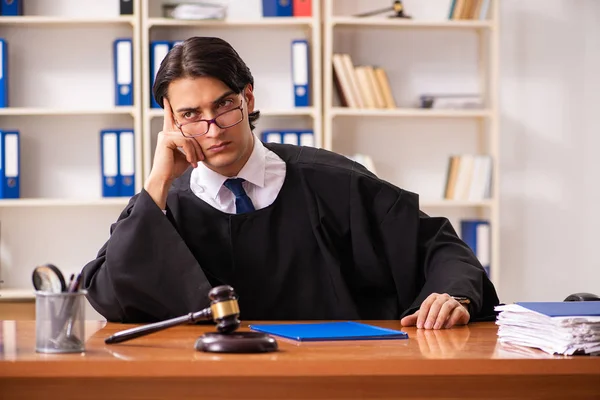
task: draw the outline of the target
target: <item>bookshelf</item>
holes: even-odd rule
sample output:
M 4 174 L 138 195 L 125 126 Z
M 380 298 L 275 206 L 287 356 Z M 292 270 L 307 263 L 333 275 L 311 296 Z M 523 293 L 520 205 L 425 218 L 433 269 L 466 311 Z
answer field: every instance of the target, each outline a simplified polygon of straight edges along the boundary
M 391 5 L 389 1 L 356 0 L 351 2 L 342 0 L 323 0 L 323 147 L 347 155 L 358 153 L 367 154 L 373 159 L 378 176 L 406 189 L 420 194 L 422 210 L 433 216 L 447 216 L 459 233 L 461 219 L 487 219 L 490 223 L 491 280 L 498 287 L 500 272 L 499 235 L 499 199 L 498 195 L 499 123 L 497 97 L 499 37 L 498 0 L 492 0 L 488 19 L 448 19 L 451 1 L 433 0 L 426 2 L 404 1 L 405 10 L 413 19 L 387 18 L 391 13 L 367 17 L 355 17 L 359 13 L 383 8 Z M 337 93 L 334 54 L 350 54 L 354 66 L 370 65 L 382 67 L 386 71 L 396 108 L 360 108 L 347 106 Z M 488 154 L 493 160 L 491 197 L 476 201 L 444 199 L 449 155 L 470 154 Z M 462 90 L 481 94 L 485 105 L 480 109 L 418 109 L 418 95 L 431 92 L 458 92 Z
M 127 203 L 128 198 L 101 198 L 99 132 L 106 128 L 133 128 L 136 133 L 136 192 L 140 191 L 151 168 L 157 133 L 162 129 L 163 109 L 150 108 L 150 41 L 154 40 L 179 40 L 198 35 L 218 36 L 230 42 L 248 64 L 255 78 L 256 107 L 262 112 L 255 133 L 270 129 L 313 129 L 316 146 L 342 153 L 363 152 L 373 156 L 380 177 L 421 194 L 421 206 L 428 214 L 449 216 L 454 224 L 462 217 L 490 219 L 492 230 L 492 279 L 497 286 L 499 279 L 499 232 L 498 167 L 494 163 L 493 198 L 478 201 L 446 200 L 441 197 L 449 154 L 460 152 L 485 152 L 497 160 L 499 155 L 499 132 L 497 102 L 498 26 L 496 0 L 489 21 L 450 21 L 444 18 L 449 0 L 404 1 L 413 20 L 399 20 L 380 17 L 355 18 L 352 13 L 390 5 L 388 0 L 313 0 L 312 18 L 262 18 L 258 0 L 231 0 L 229 18 L 223 21 L 193 21 L 162 18 L 160 6 L 168 0 L 135 0 L 135 15 L 119 16 L 119 1 L 73 0 L 26 0 L 24 17 L 0 17 L 0 36 L 9 41 L 10 108 L 0 108 L 0 128 L 21 130 L 21 199 L 0 200 L 0 278 L 5 281 L 0 288 L 30 289 L 30 268 L 44 262 L 53 262 L 67 273 L 76 272 L 93 257 L 109 235 L 109 228 Z M 386 68 L 399 107 L 392 109 L 360 109 L 343 107 L 335 93 L 331 64 L 334 51 L 350 52 L 358 63 L 377 63 Z M 412 100 L 419 90 L 456 89 L 449 81 L 454 81 L 485 90 L 488 105 L 483 110 L 420 110 Z M 134 38 L 134 107 L 114 107 L 112 41 L 123 36 Z M 294 108 L 291 76 L 290 41 L 303 38 L 309 39 L 311 106 Z M 394 51 L 384 52 L 372 42 L 392 43 Z M 434 9 L 443 9 L 436 15 L 429 11 Z M 415 63 L 421 70 L 410 69 Z
M 320 3 L 313 0 L 311 17 L 261 17 L 261 2 L 256 0 L 233 0 L 229 2 L 228 17 L 223 21 L 212 20 L 198 21 L 163 18 L 161 6 L 169 1 L 157 0 L 142 0 L 141 30 L 142 78 L 143 130 L 144 134 L 143 146 L 144 176 L 147 177 L 151 169 L 157 134 L 162 128 L 163 108 L 151 108 L 150 43 L 155 40 L 181 40 L 193 36 L 218 36 L 231 43 L 249 67 L 255 79 L 256 108 L 261 111 L 261 116 L 256 125 L 255 132 L 259 138 L 262 131 L 270 129 L 313 129 L 316 144 L 322 143 L 321 82 L 321 57 L 320 46 L 316 45 L 321 41 Z M 293 88 L 291 76 L 291 42 L 295 39 L 308 39 L 310 48 L 310 72 L 311 103 L 309 107 L 295 107 L 293 100 Z M 273 53 L 280 58 L 277 63 L 267 62 L 274 59 Z
M 139 86 L 141 58 L 139 48 L 140 39 L 139 18 L 140 0 L 134 0 L 136 15 L 120 16 L 118 0 L 103 1 L 91 0 L 25 0 L 23 6 L 24 16 L 0 17 L 0 36 L 8 42 L 9 107 L 0 109 L 0 129 L 20 131 L 20 199 L 0 199 L 0 280 L 0 292 L 15 290 L 31 290 L 31 270 L 37 265 L 48 262 L 57 265 L 67 276 L 80 270 L 83 265 L 93 258 L 108 236 L 110 228 L 130 198 L 103 198 L 101 189 L 100 130 L 115 128 L 133 129 L 135 133 L 136 191 L 142 187 L 141 129 L 142 125 Z M 118 107 L 114 103 L 113 40 L 124 37 L 133 38 L 134 86 L 134 106 Z M 93 310 L 89 309 L 88 316 L 93 318 Z
M 46 25 L 60 27 L 60 26 L 69 25 L 73 26 L 78 25 L 98 25 L 121 24 L 127 24 L 133 26 L 136 24 L 136 20 L 134 16 L 123 16 L 91 17 L 69 16 L 23 15 L 24 16 L 12 17 L 0 17 L 0 25 L 6 25 L 29 26 L 39 26 Z M 34 9 L 28 3 L 25 7 L 25 12 L 28 12 Z

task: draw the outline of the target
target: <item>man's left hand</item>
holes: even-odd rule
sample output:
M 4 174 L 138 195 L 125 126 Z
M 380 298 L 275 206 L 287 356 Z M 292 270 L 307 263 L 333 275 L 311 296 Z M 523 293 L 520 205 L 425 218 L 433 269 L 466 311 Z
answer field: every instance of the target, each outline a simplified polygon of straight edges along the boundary
M 419 310 L 414 313 L 403 318 L 400 323 L 404 326 L 417 326 L 417 328 L 436 329 L 449 328 L 456 325 L 466 325 L 470 319 L 469 311 L 456 300 L 446 293 L 443 294 L 433 293 L 424 300 Z

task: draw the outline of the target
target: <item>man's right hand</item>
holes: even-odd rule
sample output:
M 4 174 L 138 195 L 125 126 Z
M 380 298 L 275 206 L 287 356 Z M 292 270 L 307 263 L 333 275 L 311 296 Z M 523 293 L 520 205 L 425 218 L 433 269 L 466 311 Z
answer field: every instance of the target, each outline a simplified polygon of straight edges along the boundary
M 146 182 L 144 188 L 160 208 L 164 210 L 166 206 L 166 201 L 169 189 L 173 181 L 184 173 L 190 166 L 197 167 L 198 163 L 204 160 L 204 155 L 198 142 L 193 138 L 187 138 L 183 136 L 175 124 L 171 107 L 169 102 L 165 96 L 164 101 L 164 117 L 163 130 L 158 133 L 157 142 L 152 169 Z M 179 149 L 183 149 L 183 154 Z

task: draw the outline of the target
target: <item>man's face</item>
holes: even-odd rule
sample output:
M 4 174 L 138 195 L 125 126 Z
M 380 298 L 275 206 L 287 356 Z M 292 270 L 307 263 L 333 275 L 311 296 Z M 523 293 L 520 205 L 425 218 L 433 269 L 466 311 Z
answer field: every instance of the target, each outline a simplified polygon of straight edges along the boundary
M 174 119 L 186 135 L 200 135 L 192 138 L 199 143 L 205 157 L 204 163 L 211 169 L 225 176 L 234 176 L 240 171 L 252 153 L 253 143 L 253 137 L 248 118 L 248 114 L 254 110 L 254 98 L 250 84 L 242 93 L 236 94 L 220 80 L 211 77 L 180 78 L 169 84 L 168 97 L 174 115 Z M 207 123 L 199 120 L 210 120 L 216 117 L 220 127 L 215 123 L 211 123 L 206 134 L 201 135 L 206 131 Z

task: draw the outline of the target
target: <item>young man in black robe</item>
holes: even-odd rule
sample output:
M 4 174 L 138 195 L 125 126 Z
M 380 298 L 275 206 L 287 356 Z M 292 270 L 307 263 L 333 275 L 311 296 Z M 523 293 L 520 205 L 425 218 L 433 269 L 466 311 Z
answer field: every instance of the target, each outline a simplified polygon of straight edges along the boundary
M 499 302 L 494 288 L 472 251 L 460 240 L 447 219 L 429 217 L 419 210 L 418 196 L 382 180 L 348 158 L 320 149 L 279 144 L 262 144 L 252 132 L 259 113 L 255 110 L 254 81 L 249 69 L 229 44 L 217 38 L 194 37 L 173 48 L 161 64 L 153 90 L 156 100 L 164 106 L 164 127 L 158 135 L 152 170 L 142 190 L 131 201 L 111 228 L 111 237 L 83 271 L 83 283 L 91 305 L 110 321 L 150 322 L 186 314 L 208 306 L 207 292 L 215 285 L 230 284 L 238 294 L 242 320 L 356 320 L 401 319 L 401 324 L 430 329 L 446 328 L 493 315 L 493 308 Z

